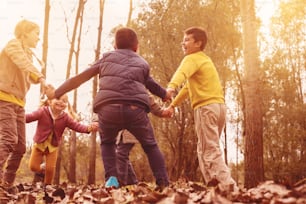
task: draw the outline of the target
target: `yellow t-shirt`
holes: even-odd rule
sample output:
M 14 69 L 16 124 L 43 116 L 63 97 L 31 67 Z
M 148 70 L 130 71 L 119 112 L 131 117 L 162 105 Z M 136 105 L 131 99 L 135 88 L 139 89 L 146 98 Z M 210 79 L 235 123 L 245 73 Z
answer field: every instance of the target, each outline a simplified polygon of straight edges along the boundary
M 224 95 L 222 87 L 220 81 L 218 73 L 211 59 L 203 52 L 199 51 L 185 56 L 172 78 L 168 85 L 169 88 L 177 89 L 184 84 L 183 88 L 181 89 L 179 93 L 172 102 L 171 105 L 176 106 L 179 104 L 189 95 L 191 103 L 193 109 L 210 104 L 217 103 L 224 103 Z
M 17 98 L 13 95 L 2 91 L 0 89 L 0 100 L 16 104 L 22 107 L 26 106 L 25 105 L 25 101 Z
M 43 152 L 47 150 L 47 148 L 50 153 L 56 150 L 58 147 L 53 146 L 51 143 L 53 134 L 51 133 L 47 139 L 48 140 L 46 140 L 42 143 L 35 143 L 34 146 Z

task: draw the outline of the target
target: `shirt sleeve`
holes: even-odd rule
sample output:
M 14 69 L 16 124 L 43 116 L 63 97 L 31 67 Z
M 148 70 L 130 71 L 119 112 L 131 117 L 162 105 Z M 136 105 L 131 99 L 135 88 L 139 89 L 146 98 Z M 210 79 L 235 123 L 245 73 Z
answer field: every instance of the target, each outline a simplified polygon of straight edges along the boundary
M 168 85 L 169 88 L 177 89 L 179 87 L 191 76 L 197 71 L 198 67 L 191 57 L 187 55 L 182 61 L 178 68 L 174 74 Z
M 171 103 L 171 105 L 175 107 L 175 106 L 179 105 L 182 101 L 186 99 L 188 95 L 188 90 L 187 85 L 186 83 L 176 96 Z
M 12 40 L 7 44 L 7 45 L 4 50 L 9 58 L 13 61 L 14 65 L 15 63 L 19 69 L 24 72 L 29 72 L 31 77 L 33 81 L 37 83 L 39 78 L 43 77 L 43 76 L 39 70 L 33 65 L 32 60 L 29 56 L 31 55 L 29 54 L 27 54 L 20 41 L 16 39 Z M 32 51 L 27 51 L 30 52 Z
M 79 74 L 67 80 L 55 90 L 55 96 L 53 97 L 57 98 L 61 97 L 64 94 L 72 90 L 77 88 L 82 84 L 87 81 L 91 78 L 99 73 L 99 63 L 97 63 L 95 64 L 89 68 L 88 68 Z
M 87 134 L 89 133 L 88 128 L 88 126 L 86 125 L 81 124 L 81 123 L 76 121 L 71 117 L 67 114 L 66 117 L 67 117 L 66 120 L 66 124 L 68 128 L 77 132 L 83 133 L 87 133 Z
M 152 94 L 153 94 L 161 98 L 161 99 L 165 98 L 166 94 L 166 90 L 162 87 L 161 87 L 150 75 L 146 81 L 145 86 Z
M 26 121 L 26 123 L 31 123 L 29 122 L 37 121 L 41 116 L 42 112 L 42 108 L 39 108 L 39 109 L 30 113 L 28 113 L 25 115 Z
M 153 96 L 151 94 L 149 95 L 150 103 L 151 113 L 155 115 L 155 116 L 162 117 L 163 110 L 161 106 L 155 101 Z

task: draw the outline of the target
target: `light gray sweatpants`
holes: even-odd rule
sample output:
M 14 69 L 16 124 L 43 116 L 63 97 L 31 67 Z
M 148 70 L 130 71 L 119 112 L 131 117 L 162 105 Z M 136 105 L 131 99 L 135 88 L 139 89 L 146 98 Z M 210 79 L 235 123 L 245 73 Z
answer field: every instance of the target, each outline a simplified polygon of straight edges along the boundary
M 219 142 L 220 136 L 225 125 L 226 117 L 226 108 L 224 104 L 210 104 L 205 106 L 200 107 L 194 110 L 195 126 L 196 131 L 198 139 L 197 150 L 198 157 L 199 163 L 200 168 L 205 181 L 207 183 L 213 179 L 217 179 L 224 188 L 228 188 L 228 186 L 236 187 L 236 183 L 231 176 L 230 171 L 225 162 L 222 156 L 222 151 L 221 151 Z

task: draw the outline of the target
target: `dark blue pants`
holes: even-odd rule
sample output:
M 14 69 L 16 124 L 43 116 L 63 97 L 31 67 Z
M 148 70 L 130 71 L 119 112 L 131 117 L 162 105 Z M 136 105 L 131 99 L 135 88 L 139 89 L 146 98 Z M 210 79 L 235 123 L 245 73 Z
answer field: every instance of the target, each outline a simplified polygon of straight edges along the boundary
M 129 159 L 129 154 L 135 143 L 124 143 L 121 141 L 120 141 L 116 148 L 117 164 L 117 172 L 118 178 L 122 186 L 123 185 L 128 185 L 137 184 L 138 182 L 134 169 Z
M 168 177 L 166 169 L 165 162 L 164 158 L 159 148 L 155 139 L 153 130 L 147 113 L 144 108 L 135 105 L 121 104 L 109 104 L 101 107 L 98 111 L 99 121 L 99 125 L 101 130 L 100 134 L 101 140 L 101 151 L 105 172 L 105 177 L 106 181 L 110 176 L 118 177 L 117 173 L 116 158 L 116 136 L 120 130 L 126 129 L 132 133 L 137 139 L 140 143 L 142 147 L 148 158 L 150 165 L 151 169 L 156 180 L 156 185 L 168 185 L 169 183 Z

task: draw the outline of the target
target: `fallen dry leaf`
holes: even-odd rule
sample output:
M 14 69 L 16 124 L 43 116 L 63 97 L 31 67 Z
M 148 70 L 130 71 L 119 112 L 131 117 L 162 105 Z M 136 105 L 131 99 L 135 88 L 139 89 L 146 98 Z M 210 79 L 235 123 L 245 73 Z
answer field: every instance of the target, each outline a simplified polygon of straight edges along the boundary
M 137 185 L 127 186 L 118 189 L 108 188 L 100 185 L 80 185 L 65 183 L 59 186 L 53 186 L 49 185 L 45 187 L 40 184 L 18 184 L 17 187 L 20 193 L 14 194 L 10 194 L 0 188 L 0 203 L 13 204 L 39 204 L 43 203 L 78 204 L 91 204 L 95 203 L 100 204 L 147 204 L 151 203 L 164 204 L 191 204 L 195 203 L 224 204 L 238 203 L 241 204 L 248 203 L 279 204 L 306 204 L 306 181 L 304 180 L 290 187 L 270 181 L 263 182 L 255 188 L 247 189 L 242 189 L 238 192 L 222 192 L 218 189 L 218 185 L 213 187 L 207 187 L 200 183 L 180 180 L 171 184 L 171 185 L 159 191 L 155 190 L 153 184 L 141 183 Z

